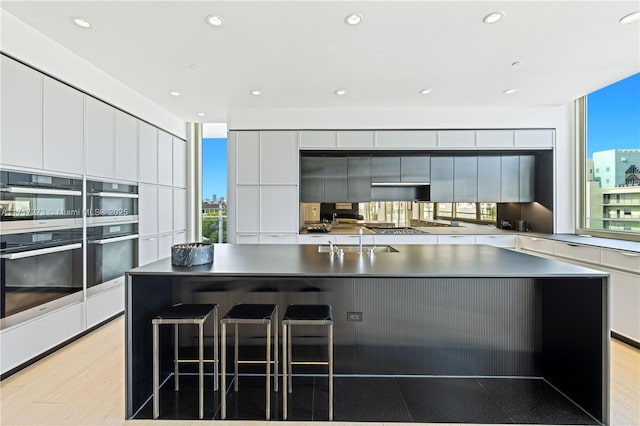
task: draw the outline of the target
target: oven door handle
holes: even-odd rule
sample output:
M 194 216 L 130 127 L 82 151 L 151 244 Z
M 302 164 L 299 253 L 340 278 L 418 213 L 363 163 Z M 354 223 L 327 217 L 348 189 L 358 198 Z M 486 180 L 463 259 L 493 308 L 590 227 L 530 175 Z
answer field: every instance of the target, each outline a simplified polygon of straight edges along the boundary
M 77 249 L 82 247 L 82 243 L 75 243 L 66 245 L 33 250 L 16 253 L 13 253 L 0 255 L 2 259 L 14 260 L 32 257 L 42 255 L 60 252 L 72 250 Z
M 132 234 L 134 235 L 129 235 L 118 237 L 104 239 L 96 240 L 92 240 L 88 242 L 91 244 L 95 244 L 102 245 L 110 243 L 125 241 L 135 239 L 136 239 L 140 236 L 137 234 Z
M 81 191 L 73 190 L 53 189 L 43 188 L 23 187 L 11 186 L 13 187 L 2 188 L 1 190 L 5 192 L 14 193 L 26 194 L 45 195 L 62 195 L 79 196 L 82 194 Z
M 129 193 L 107 192 L 96 192 L 98 193 L 93 193 L 89 195 L 96 196 L 104 197 L 117 198 L 130 198 L 134 199 L 139 198 L 139 194 Z

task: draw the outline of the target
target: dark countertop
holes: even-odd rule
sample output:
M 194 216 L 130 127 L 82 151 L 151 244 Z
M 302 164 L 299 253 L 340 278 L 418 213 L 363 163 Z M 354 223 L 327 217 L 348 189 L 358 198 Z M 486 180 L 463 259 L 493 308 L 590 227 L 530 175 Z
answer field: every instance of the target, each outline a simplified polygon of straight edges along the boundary
M 345 253 L 343 257 L 331 256 L 327 253 L 318 253 L 318 245 L 285 245 L 215 244 L 214 249 L 214 260 L 213 264 L 190 267 L 173 267 L 169 257 L 132 270 L 128 274 L 141 275 L 267 276 L 295 276 L 340 277 L 350 276 L 391 277 L 527 277 L 608 276 L 603 272 L 509 250 L 483 245 L 391 245 L 399 251 L 395 253 L 378 253 L 371 257 L 354 253 Z
M 621 240 L 606 238 L 595 237 L 571 234 L 540 234 L 539 236 L 542 238 L 578 244 L 626 251 L 635 252 L 640 252 L 640 242 Z

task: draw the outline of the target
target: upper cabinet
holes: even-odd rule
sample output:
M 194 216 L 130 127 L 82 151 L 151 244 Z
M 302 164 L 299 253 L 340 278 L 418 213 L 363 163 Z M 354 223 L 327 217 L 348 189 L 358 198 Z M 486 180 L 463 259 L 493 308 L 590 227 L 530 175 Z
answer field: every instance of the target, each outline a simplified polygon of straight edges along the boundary
M 43 77 L 43 165 L 43 169 L 69 173 L 80 174 L 84 173 L 83 110 L 83 93 L 48 77 Z
M 375 144 L 377 148 L 394 149 L 432 149 L 437 147 L 438 137 L 437 139 L 438 132 L 434 130 L 383 130 L 376 132 L 376 139 Z
M 337 146 L 345 148 L 374 148 L 375 135 L 374 131 L 347 130 L 345 131 L 338 131 L 337 140 Z
M 438 146 L 442 148 L 471 148 L 475 147 L 475 142 L 476 132 L 472 130 L 448 130 L 444 131 L 438 131 Z
M 431 177 L 430 200 L 433 202 L 452 202 L 454 198 L 454 156 L 431 156 Z
M 87 152 L 87 158 L 86 171 L 88 175 L 107 178 L 113 178 L 115 174 L 115 109 L 108 105 L 91 97 L 85 97 L 85 144 Z
M 301 157 L 300 162 L 301 175 L 300 182 L 300 202 L 324 202 L 324 157 L 318 156 L 307 156 L 305 157 Z
M 329 156 L 324 158 L 324 199 L 317 201 L 332 202 L 342 202 L 347 201 L 348 195 L 347 183 L 348 167 L 347 157 Z
M 187 188 L 187 143 L 179 138 L 173 137 L 173 186 L 183 188 Z
M 337 146 L 337 131 L 300 131 L 300 148 L 304 149 L 313 148 L 335 149 Z
M 260 132 L 256 131 L 241 131 L 237 132 L 230 132 L 230 139 L 235 138 L 236 162 L 235 166 L 236 170 L 236 183 L 239 185 L 255 185 L 259 184 L 260 174 L 259 175 L 260 159 Z
M 480 130 L 476 132 L 476 140 L 478 148 L 514 148 L 514 130 Z
M 115 155 L 116 159 L 115 163 L 116 171 L 115 171 L 117 179 L 132 181 L 138 181 L 138 121 L 133 117 L 121 111 L 116 111 L 115 124 Z
M 476 202 L 478 199 L 478 188 L 479 184 L 478 175 L 478 156 L 456 156 L 454 159 L 454 181 L 453 202 Z
M 501 196 L 499 201 L 504 202 L 531 202 L 535 201 L 535 155 L 506 155 L 501 157 Z
M 42 168 L 43 164 L 42 133 L 42 112 L 43 78 L 41 74 L 9 58 L 2 56 L 0 64 L 2 68 L 1 89 L 1 127 L 0 162 L 4 164 L 36 168 Z
M 400 183 L 401 160 L 401 156 L 392 156 L 373 156 L 371 160 L 371 183 Z
M 430 169 L 430 156 L 424 155 L 418 156 L 404 156 L 400 157 L 400 182 L 405 183 L 429 183 L 431 174 Z
M 501 200 L 501 156 L 478 156 L 477 161 L 477 169 L 478 173 L 477 178 L 477 191 L 478 197 L 477 201 L 482 202 L 495 202 Z
M 347 160 L 347 197 L 346 201 L 351 202 L 366 202 L 371 200 L 372 165 L 371 167 L 372 158 L 368 156 L 350 156 Z
M 172 162 L 173 150 L 173 140 L 171 135 L 159 129 L 158 134 L 158 184 L 169 186 L 173 185 L 173 166 Z
M 141 182 L 150 183 L 158 183 L 158 129 L 144 122 L 139 122 L 139 162 L 138 162 L 139 178 Z
M 526 130 L 515 130 L 515 144 L 517 147 L 530 148 L 553 148 L 554 144 L 554 130 L 550 129 L 530 129 Z
M 260 134 L 260 164 L 259 169 L 261 185 L 298 185 L 299 166 L 298 165 L 298 138 L 299 132 L 295 131 L 262 131 Z

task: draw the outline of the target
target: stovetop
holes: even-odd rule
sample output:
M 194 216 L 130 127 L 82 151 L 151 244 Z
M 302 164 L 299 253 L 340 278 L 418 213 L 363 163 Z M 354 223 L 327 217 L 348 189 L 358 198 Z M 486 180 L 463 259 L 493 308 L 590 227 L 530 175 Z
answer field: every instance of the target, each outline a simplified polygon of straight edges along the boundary
M 381 235 L 410 235 L 429 234 L 429 232 L 423 231 L 414 228 L 400 227 L 395 228 L 376 228 L 371 230 L 376 234 Z

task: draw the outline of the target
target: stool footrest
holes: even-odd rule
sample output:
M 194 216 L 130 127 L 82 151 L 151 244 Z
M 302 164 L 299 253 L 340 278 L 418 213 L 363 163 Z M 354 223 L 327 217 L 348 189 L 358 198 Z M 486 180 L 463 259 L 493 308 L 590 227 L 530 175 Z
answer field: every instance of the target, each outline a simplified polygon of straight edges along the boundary
M 290 364 L 297 365 L 329 365 L 329 362 L 327 361 L 292 361 L 288 363 Z

